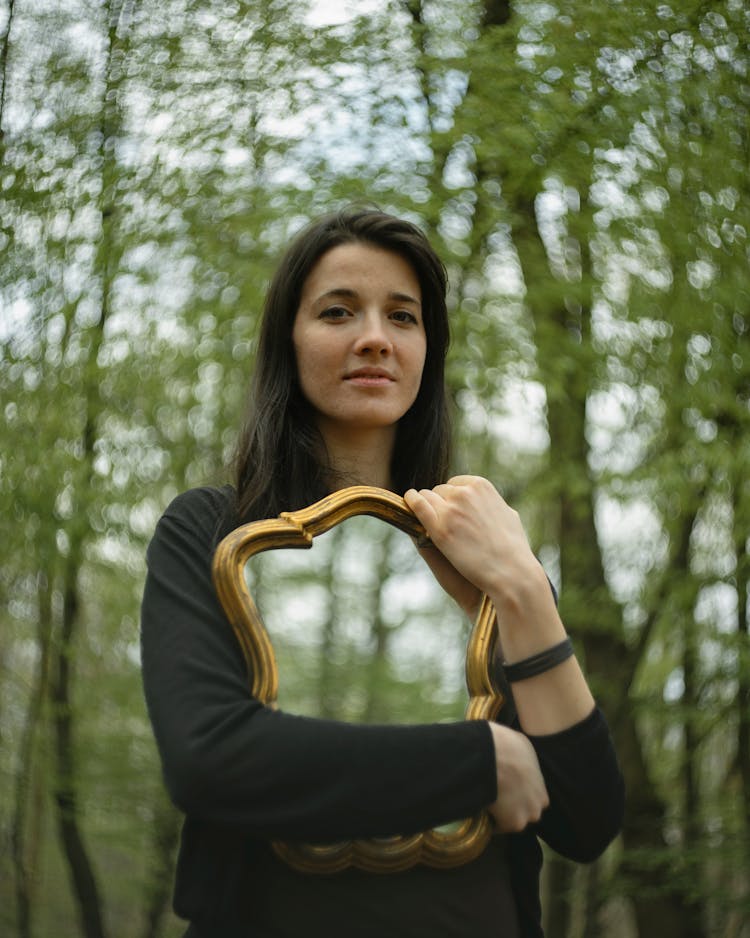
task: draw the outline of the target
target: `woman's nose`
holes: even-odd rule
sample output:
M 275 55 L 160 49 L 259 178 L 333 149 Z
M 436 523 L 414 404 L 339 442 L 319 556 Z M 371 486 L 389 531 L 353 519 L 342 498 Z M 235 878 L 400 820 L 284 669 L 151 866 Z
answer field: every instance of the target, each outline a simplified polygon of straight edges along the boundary
M 389 335 L 386 323 L 380 315 L 372 315 L 368 314 L 363 317 L 360 330 L 355 343 L 355 351 L 359 354 L 373 353 L 378 354 L 389 354 L 393 349 L 392 341 Z

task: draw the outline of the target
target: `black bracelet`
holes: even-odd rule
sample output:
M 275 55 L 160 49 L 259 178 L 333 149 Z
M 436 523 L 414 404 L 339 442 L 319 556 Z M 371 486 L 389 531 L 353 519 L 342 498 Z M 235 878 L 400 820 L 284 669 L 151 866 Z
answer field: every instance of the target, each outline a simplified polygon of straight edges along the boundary
M 563 641 L 541 652 L 520 661 L 510 664 L 504 663 L 503 667 L 506 679 L 511 683 L 521 681 L 543 673 L 553 668 L 573 655 L 574 651 L 570 638 L 566 637 Z

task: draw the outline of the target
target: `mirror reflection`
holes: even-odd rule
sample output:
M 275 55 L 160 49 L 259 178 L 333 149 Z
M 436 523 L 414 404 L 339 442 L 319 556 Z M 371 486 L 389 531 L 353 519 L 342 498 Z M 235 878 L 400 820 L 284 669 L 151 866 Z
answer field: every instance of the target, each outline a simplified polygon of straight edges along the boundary
M 362 515 L 352 517 L 315 538 L 311 549 L 274 549 L 252 556 L 245 567 L 248 586 L 273 644 L 279 671 L 278 707 L 287 711 L 312 716 L 367 723 L 427 722 L 462 719 L 467 702 L 464 667 L 471 624 L 440 588 L 408 535 L 382 520 Z

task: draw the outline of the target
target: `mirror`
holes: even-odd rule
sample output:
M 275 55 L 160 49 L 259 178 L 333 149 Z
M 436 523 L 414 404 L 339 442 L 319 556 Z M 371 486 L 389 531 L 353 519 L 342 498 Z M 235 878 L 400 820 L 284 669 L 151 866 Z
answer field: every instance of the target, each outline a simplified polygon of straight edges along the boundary
M 497 636 L 494 608 L 486 595 L 465 647 L 465 670 L 468 699 L 464 714 L 456 712 L 460 698 L 450 674 L 455 634 L 445 646 L 440 640 L 452 630 L 460 632 L 460 615 L 454 611 L 446 620 L 426 612 L 439 595 L 424 577 L 432 578 L 410 540 L 425 541 L 425 533 L 402 499 L 386 490 L 358 485 L 335 493 L 308 508 L 237 528 L 221 542 L 214 557 L 213 572 L 217 592 L 245 655 L 252 694 L 271 707 L 279 704 L 279 656 L 289 685 L 282 693 L 284 709 L 347 720 L 418 722 L 446 718 L 491 719 L 498 714 L 504 699 L 493 678 L 491 663 Z M 303 872 L 332 872 L 353 866 L 376 873 L 406 869 L 419 862 L 440 868 L 463 864 L 480 855 L 493 829 L 486 812 L 447 828 L 409 836 L 350 841 L 329 845 L 274 843 L 274 850 L 291 866 Z M 309 566 L 272 553 L 285 548 L 311 548 L 316 538 L 321 540 Z M 292 584 L 290 591 L 281 592 L 265 588 L 278 579 Z M 260 616 L 259 604 L 269 617 L 269 629 Z M 395 538 L 388 525 L 409 536 Z M 422 613 L 412 606 L 426 600 Z M 310 624 L 309 632 L 299 628 L 299 622 Z M 253 556 L 257 559 L 247 572 L 246 565 Z
M 411 537 L 381 519 L 363 515 L 351 517 L 316 537 L 308 551 L 291 548 L 267 550 L 250 558 L 246 566 L 246 582 L 272 644 L 279 675 L 278 706 L 287 712 L 352 722 L 375 723 L 412 723 L 462 719 L 468 700 L 463 667 L 471 624 L 437 583 L 417 550 Z

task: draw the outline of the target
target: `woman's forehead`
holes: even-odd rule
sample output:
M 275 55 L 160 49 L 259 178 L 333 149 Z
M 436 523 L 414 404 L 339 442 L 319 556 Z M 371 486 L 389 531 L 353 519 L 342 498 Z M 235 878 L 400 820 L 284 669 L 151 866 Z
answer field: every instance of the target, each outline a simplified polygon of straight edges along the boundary
M 348 295 L 366 290 L 371 291 L 380 291 L 407 302 L 421 303 L 422 293 L 419 277 L 410 260 L 395 251 L 365 242 L 349 242 L 333 247 L 320 256 L 309 271 L 302 287 L 302 300 L 308 302 L 328 294 Z

